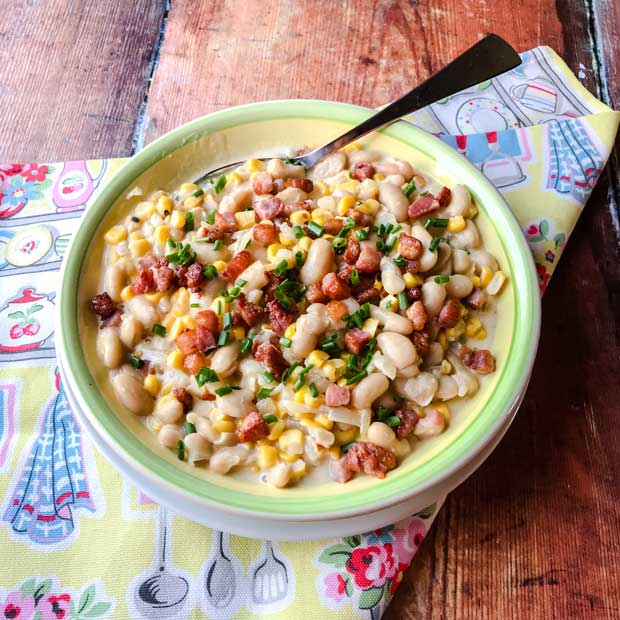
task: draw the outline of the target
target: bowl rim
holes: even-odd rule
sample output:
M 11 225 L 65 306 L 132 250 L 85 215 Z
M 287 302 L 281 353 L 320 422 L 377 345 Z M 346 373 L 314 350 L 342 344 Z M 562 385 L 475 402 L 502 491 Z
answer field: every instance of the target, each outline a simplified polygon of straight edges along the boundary
M 58 345 L 66 373 L 80 407 L 99 435 L 130 466 L 136 468 L 173 496 L 179 493 L 203 506 L 256 518 L 295 520 L 336 519 L 376 510 L 401 501 L 434 486 L 438 487 L 456 471 L 475 458 L 493 438 L 510 416 L 511 407 L 527 385 L 533 366 L 540 331 L 541 307 L 534 261 L 516 218 L 497 190 L 480 171 L 441 140 L 401 119 L 381 132 L 405 143 L 440 163 L 443 168 L 461 169 L 468 178 L 468 187 L 483 210 L 493 213 L 493 224 L 510 266 L 515 306 L 513 330 L 504 366 L 496 386 L 474 420 L 439 453 L 434 455 L 414 470 L 398 474 L 398 470 L 376 485 L 328 496 L 258 495 L 229 489 L 195 477 L 161 458 L 133 435 L 99 393 L 84 357 L 78 330 L 78 281 L 92 237 L 109 209 L 136 179 L 159 160 L 183 146 L 215 131 L 253 122 L 291 118 L 327 120 L 356 124 L 373 114 L 374 110 L 350 104 L 316 100 L 279 100 L 242 105 L 215 112 L 189 122 L 160 137 L 125 163 L 106 184 L 84 215 L 78 229 L 74 234 L 62 265 L 57 311 Z

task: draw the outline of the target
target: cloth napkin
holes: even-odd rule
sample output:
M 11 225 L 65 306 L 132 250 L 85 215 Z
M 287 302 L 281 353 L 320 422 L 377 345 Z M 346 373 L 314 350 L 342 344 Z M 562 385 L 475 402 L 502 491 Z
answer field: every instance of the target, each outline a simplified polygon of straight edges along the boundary
M 120 476 L 97 453 L 74 419 L 59 378 L 54 349 L 53 312 L 60 264 L 69 239 L 82 213 L 125 159 L 0 165 L 0 500 L 0 546 L 4 555 L 0 568 L 0 610 L 6 618 L 75 619 L 132 618 L 140 619 L 231 618 L 341 619 L 381 617 L 444 500 L 393 526 L 347 538 L 301 543 L 274 543 L 229 536 L 167 513 Z M 608 158 L 618 126 L 620 115 L 593 98 L 550 48 L 538 48 L 524 53 L 521 67 L 410 115 L 409 121 L 437 135 L 474 163 L 500 190 L 518 218 L 535 258 L 542 293 L 545 289 L 579 215 Z

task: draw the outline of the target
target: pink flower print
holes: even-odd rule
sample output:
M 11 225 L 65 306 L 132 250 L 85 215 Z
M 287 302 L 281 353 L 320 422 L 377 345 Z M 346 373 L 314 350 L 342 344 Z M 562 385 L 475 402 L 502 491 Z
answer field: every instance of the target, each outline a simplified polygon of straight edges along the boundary
M 8 595 L 1 607 L 2 611 L 1 620 L 9 619 L 14 620 L 30 620 L 32 619 L 35 607 L 35 599 L 31 596 L 22 596 L 20 592 L 13 592 Z
M 393 554 L 392 544 L 389 543 L 384 545 L 373 545 L 366 547 L 360 547 L 353 550 L 349 559 L 346 564 L 346 570 L 353 576 L 355 584 L 360 588 L 365 589 L 372 587 L 381 587 L 390 579 L 395 576 L 397 569 Z
M 533 224 L 529 226 L 527 230 L 527 234 L 531 236 L 538 234 L 539 230 L 537 226 Z
M 413 517 L 406 528 L 399 528 L 393 532 L 393 550 L 399 564 L 409 565 L 425 537 L 427 530 L 426 526 L 423 520 L 417 517 Z
M 341 574 L 334 572 L 325 576 L 324 581 L 326 595 L 337 603 L 341 602 L 346 597 L 346 582 Z
M 35 181 L 40 182 L 45 181 L 48 170 L 48 166 L 44 165 L 40 165 L 35 163 L 31 163 L 24 167 L 21 173 L 27 181 L 33 182 Z
M 68 620 L 69 616 L 69 607 L 71 599 L 70 594 L 65 593 L 58 596 L 54 595 L 46 596 L 39 604 L 37 609 L 41 612 L 41 620 Z

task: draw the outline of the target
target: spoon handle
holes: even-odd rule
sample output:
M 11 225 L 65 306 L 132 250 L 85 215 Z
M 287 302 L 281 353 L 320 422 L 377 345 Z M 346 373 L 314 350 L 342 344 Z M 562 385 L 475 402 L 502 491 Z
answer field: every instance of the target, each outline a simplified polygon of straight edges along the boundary
M 437 101 L 510 70 L 522 63 L 518 54 L 505 40 L 494 34 L 489 34 L 415 88 L 400 98 L 388 105 L 366 120 L 327 144 L 299 158 L 293 158 L 308 168 L 330 153 L 378 128 Z

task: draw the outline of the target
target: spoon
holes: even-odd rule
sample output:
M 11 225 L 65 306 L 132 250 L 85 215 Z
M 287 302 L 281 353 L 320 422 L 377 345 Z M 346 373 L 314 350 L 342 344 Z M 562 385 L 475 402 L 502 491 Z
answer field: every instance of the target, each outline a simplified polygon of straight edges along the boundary
M 521 59 L 517 53 L 505 40 L 494 34 L 489 34 L 415 88 L 358 125 L 324 145 L 303 155 L 289 158 L 288 162 L 310 168 L 326 156 L 372 131 L 391 123 L 406 115 L 512 69 L 521 64 Z M 243 164 L 244 160 L 214 169 L 205 174 L 194 182 L 199 185 L 215 175 L 222 174 Z M 264 162 L 272 158 L 259 158 Z
M 160 509 L 158 526 L 159 531 L 153 563 L 146 579 L 138 586 L 134 596 L 134 604 L 141 617 L 150 620 L 170 620 L 176 617 L 180 617 L 185 611 L 189 590 L 188 581 L 168 568 L 168 534 L 167 515 L 165 509 Z
M 215 556 L 206 571 L 206 578 L 205 582 L 206 590 L 205 594 L 208 604 L 214 608 L 222 609 L 229 606 L 234 599 L 236 586 L 235 579 L 235 571 L 231 561 L 224 551 L 224 533 L 218 530 L 218 547 Z

